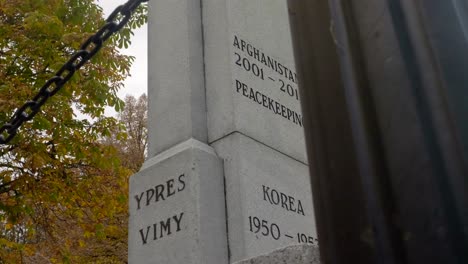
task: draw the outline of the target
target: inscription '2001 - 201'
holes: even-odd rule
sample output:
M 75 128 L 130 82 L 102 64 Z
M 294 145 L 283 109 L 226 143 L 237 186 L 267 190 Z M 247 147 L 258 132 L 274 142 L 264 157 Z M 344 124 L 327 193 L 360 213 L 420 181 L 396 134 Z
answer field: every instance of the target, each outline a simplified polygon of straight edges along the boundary
M 293 83 L 297 84 L 298 80 L 297 79 L 297 74 L 290 69 L 286 66 L 279 62 L 277 60 L 261 51 L 260 49 L 255 47 L 255 46 L 240 38 L 236 35 L 234 35 L 233 46 L 237 49 L 245 53 L 250 57 L 261 63 L 261 64 L 266 66 Z M 259 68 L 259 72 L 261 72 L 263 80 L 263 72 Z M 240 61 L 240 56 L 238 58 Z

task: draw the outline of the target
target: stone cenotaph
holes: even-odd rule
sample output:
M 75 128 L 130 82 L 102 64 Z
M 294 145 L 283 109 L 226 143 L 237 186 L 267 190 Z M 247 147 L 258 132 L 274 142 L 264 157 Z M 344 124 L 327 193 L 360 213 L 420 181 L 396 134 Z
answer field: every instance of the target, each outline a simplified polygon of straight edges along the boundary
M 149 19 L 149 141 L 148 158 L 140 172 L 130 178 L 129 263 L 188 264 L 227 264 L 265 254 L 278 248 L 301 243 L 317 244 L 301 112 L 289 25 L 286 0 L 151 0 Z

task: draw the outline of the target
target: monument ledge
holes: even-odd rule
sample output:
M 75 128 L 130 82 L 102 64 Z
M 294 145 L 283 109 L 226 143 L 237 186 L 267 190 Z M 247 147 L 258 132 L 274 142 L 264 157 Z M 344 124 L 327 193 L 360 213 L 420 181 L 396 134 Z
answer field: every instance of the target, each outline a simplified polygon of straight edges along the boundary
M 317 246 L 302 244 L 290 246 L 280 249 L 276 250 L 268 254 L 234 263 L 235 264 L 282 264 L 286 263 L 291 264 L 320 264 L 320 260 L 319 251 Z

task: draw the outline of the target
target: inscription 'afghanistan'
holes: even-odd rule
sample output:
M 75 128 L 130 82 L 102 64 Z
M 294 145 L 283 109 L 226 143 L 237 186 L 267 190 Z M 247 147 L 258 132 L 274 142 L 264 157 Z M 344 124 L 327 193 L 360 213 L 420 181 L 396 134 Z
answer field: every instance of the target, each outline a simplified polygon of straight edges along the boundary
M 234 37 L 233 46 L 240 50 L 264 65 L 296 84 L 298 83 L 297 78 L 297 74 L 290 69 L 262 51 L 251 44 L 242 39 L 235 35 Z

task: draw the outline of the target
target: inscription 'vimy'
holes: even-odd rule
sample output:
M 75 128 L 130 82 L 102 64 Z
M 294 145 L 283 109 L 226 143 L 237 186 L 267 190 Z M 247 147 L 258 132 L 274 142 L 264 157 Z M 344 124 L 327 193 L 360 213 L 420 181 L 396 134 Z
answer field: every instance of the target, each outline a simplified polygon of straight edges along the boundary
M 150 236 L 153 241 L 169 236 L 174 233 L 181 231 L 181 223 L 184 212 L 173 216 L 161 221 L 155 223 L 144 228 L 139 230 L 141 237 L 142 243 L 143 245 L 148 243 L 148 239 Z

